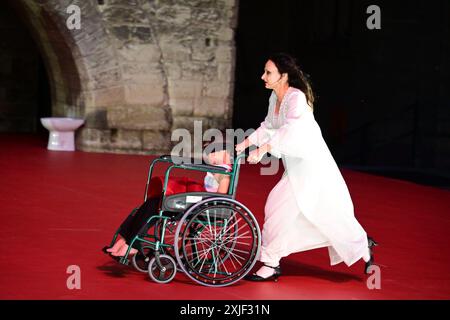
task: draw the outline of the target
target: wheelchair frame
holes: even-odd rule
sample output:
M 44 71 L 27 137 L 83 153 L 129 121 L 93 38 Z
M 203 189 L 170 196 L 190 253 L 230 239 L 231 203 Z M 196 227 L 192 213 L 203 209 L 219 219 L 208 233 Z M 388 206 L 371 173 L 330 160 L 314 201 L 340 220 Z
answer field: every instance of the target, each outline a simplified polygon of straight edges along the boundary
M 236 278 L 238 279 L 227 283 L 219 283 L 217 284 L 213 281 L 202 282 L 191 276 L 188 276 L 193 280 L 203 285 L 216 286 L 225 286 L 234 283 L 244 277 L 249 272 L 256 262 L 256 258 L 259 254 L 261 241 L 261 233 L 257 222 L 250 210 L 239 202 L 235 200 L 236 191 L 239 177 L 240 162 L 246 155 L 240 154 L 234 160 L 232 170 L 229 171 L 222 167 L 206 164 L 197 164 L 193 163 L 195 159 L 178 157 L 172 157 L 169 155 L 164 155 L 153 160 L 148 171 L 147 180 L 144 197 L 144 202 L 147 200 L 150 182 L 153 176 L 154 167 L 159 163 L 168 163 L 170 164 L 165 173 L 164 181 L 158 215 L 151 216 L 147 221 L 147 225 L 153 220 L 157 220 L 155 224 L 153 235 L 149 234 L 149 228 L 146 235 L 137 234 L 130 243 L 127 251 L 124 256 L 119 259 L 120 263 L 127 265 L 130 263 L 128 257 L 132 247 L 136 248 L 138 252 L 133 258 L 139 254 L 143 254 L 144 245 L 153 250 L 157 265 L 161 270 L 165 270 L 159 258 L 163 256 L 165 250 L 174 249 L 179 267 L 187 274 L 189 273 L 183 265 L 178 253 L 178 244 L 181 222 L 177 227 L 175 234 L 175 243 L 171 244 L 165 243 L 167 225 L 170 220 L 176 221 L 173 216 L 164 215 L 165 212 L 175 212 L 173 211 L 165 210 L 165 204 L 168 197 L 179 195 L 183 195 L 200 198 L 189 206 L 186 201 L 186 208 L 179 208 L 180 216 L 182 211 L 181 221 L 186 222 L 190 213 L 212 201 L 214 206 L 222 205 L 228 206 L 232 205 L 246 212 L 247 219 L 252 220 L 254 231 L 253 231 L 254 243 L 256 240 L 256 251 L 252 256 L 253 260 L 245 271 Z M 230 176 L 230 183 L 227 194 L 204 192 L 189 192 L 166 196 L 170 173 L 175 169 L 190 170 L 202 172 L 208 172 L 222 174 Z M 112 240 L 110 246 L 115 243 L 120 231 L 120 226 Z M 153 277 L 149 268 L 150 277 L 154 280 L 161 283 L 166 283 L 172 280 L 175 275 L 168 281 L 159 281 Z M 131 216 L 136 212 L 137 208 L 130 213 Z M 170 256 L 165 258 L 170 260 Z

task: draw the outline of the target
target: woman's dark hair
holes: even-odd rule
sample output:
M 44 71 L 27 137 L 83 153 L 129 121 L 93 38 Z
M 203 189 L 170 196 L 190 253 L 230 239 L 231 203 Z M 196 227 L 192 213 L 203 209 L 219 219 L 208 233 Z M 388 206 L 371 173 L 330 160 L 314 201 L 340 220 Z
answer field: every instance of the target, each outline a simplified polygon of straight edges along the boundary
M 301 90 L 305 94 L 307 102 L 312 108 L 315 100 L 311 85 L 307 75 L 301 70 L 295 58 L 288 54 L 284 53 L 274 53 L 267 58 L 274 63 L 278 70 L 280 74 L 288 73 L 288 85 Z

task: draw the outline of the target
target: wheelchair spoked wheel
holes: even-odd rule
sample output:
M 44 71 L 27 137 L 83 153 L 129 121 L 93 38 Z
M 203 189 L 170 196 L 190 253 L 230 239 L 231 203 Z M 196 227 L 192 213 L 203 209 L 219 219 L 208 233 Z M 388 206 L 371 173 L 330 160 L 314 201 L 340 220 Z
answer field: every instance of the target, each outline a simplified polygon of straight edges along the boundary
M 223 264 L 229 258 L 235 247 L 237 241 L 229 241 L 228 245 L 226 250 L 218 250 L 217 254 L 221 254 L 218 256 Z M 191 223 L 189 226 L 189 239 L 196 234 L 201 234 L 207 226 L 203 223 Z M 222 237 L 228 239 L 232 239 L 237 236 L 238 230 L 238 226 L 236 223 L 234 226 L 224 229 Z M 193 250 L 192 255 L 195 256 L 195 259 L 201 259 L 201 253 L 199 250 L 201 246 L 192 239 L 191 240 L 193 247 L 197 250 Z M 212 266 L 216 260 L 212 255 L 208 255 L 204 260 L 204 266 Z M 214 210 L 227 210 L 227 207 L 215 207 Z
M 132 258 L 132 264 L 134 268 L 138 271 L 143 273 L 147 273 L 148 271 L 148 265 L 154 254 L 154 250 L 153 247 L 149 246 L 143 246 L 141 251 L 140 249 Z
M 242 279 L 253 267 L 260 250 L 261 236 L 258 224 L 252 213 L 244 206 L 235 200 L 226 198 L 210 198 L 191 207 L 182 218 L 176 232 L 175 239 L 175 252 L 178 263 L 190 279 L 205 286 L 218 287 L 228 286 Z
M 148 265 L 148 271 L 150 278 L 154 281 L 158 283 L 164 284 L 168 283 L 173 280 L 177 272 L 177 268 L 175 260 L 169 255 L 161 254 L 159 257 L 159 264 L 156 257 L 156 256 L 151 259 Z

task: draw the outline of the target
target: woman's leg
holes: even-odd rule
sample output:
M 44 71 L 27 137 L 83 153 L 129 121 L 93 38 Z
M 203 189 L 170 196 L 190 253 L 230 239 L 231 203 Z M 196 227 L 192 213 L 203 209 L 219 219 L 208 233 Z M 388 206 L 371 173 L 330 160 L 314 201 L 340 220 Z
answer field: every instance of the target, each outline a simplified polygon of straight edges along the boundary
M 106 252 L 110 253 L 114 253 L 118 251 L 123 245 L 126 241 L 127 240 L 124 239 L 128 237 L 128 233 L 135 218 L 135 214 L 129 214 L 127 217 L 121 224 L 118 231 L 118 237 L 115 242 L 113 246 L 106 249 Z
M 135 236 L 139 234 L 142 228 L 146 225 L 148 220 L 153 216 L 158 215 L 159 206 L 160 198 L 150 198 L 142 204 L 137 211 L 133 220 L 127 227 L 123 235 L 125 239 L 128 244 L 132 241 Z M 156 219 L 152 219 L 148 225 L 148 229 L 156 223 Z
M 150 198 L 144 203 L 132 214 L 128 215 L 126 219 L 122 222 L 119 228 L 118 234 L 118 238 L 112 247 L 106 249 L 106 251 L 116 256 L 119 252 L 123 252 L 123 248 L 127 241 L 131 241 L 136 234 L 136 230 L 138 226 L 142 226 L 146 221 L 149 217 L 147 213 L 151 202 L 155 201 Z
M 117 240 L 113 246 L 105 250 L 110 253 L 114 253 L 118 251 L 120 248 L 125 243 L 125 239 L 124 238 L 120 236 L 120 233 Z
M 158 214 L 160 198 L 150 198 L 141 205 L 135 214 L 131 222 L 127 224 L 124 228 L 121 228 L 121 234 L 123 237 L 124 241 L 118 246 L 116 251 L 111 253 L 111 255 L 116 256 L 124 256 L 128 249 L 129 245 L 138 234 L 147 230 L 156 223 L 156 219 L 152 219 L 148 224 L 147 222 L 151 217 Z M 137 249 L 133 248 L 130 251 L 130 255 L 137 253 Z

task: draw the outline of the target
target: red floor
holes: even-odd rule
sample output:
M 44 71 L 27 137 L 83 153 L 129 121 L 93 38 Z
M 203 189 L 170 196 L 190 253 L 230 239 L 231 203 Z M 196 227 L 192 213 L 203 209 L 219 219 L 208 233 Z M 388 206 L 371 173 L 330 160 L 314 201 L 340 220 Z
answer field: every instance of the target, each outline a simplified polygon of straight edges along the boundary
M 161 285 L 151 282 L 147 275 L 136 272 L 129 267 L 118 265 L 99 250 L 109 242 L 115 229 L 127 213 L 142 200 L 148 166 L 151 157 L 77 152 L 53 152 L 46 150 L 46 141 L 40 138 L 24 135 L 4 135 L 0 136 L 0 250 L 0 299 L 223 299 L 227 300 L 278 299 L 450 299 L 450 255 L 447 237 L 450 230 L 450 192 L 406 182 L 350 171 L 343 172 L 353 198 L 358 220 L 381 245 L 376 248 L 375 257 L 381 268 L 381 289 L 368 290 L 362 261 L 349 268 L 344 265 L 330 267 L 326 249 L 321 249 L 292 255 L 282 261 L 283 275 L 277 283 L 254 283 L 243 281 L 227 288 L 209 288 L 197 285 L 180 273 L 171 284 Z M 245 165 L 242 169 L 237 199 L 249 206 L 261 223 L 265 198 L 280 176 L 258 176 L 258 166 Z M 68 290 L 66 284 L 69 275 L 66 271 L 69 265 L 78 265 L 81 269 L 81 290 Z

